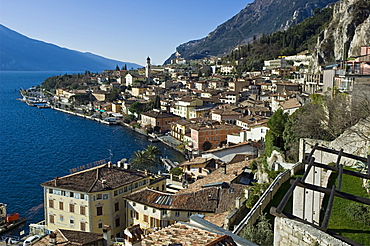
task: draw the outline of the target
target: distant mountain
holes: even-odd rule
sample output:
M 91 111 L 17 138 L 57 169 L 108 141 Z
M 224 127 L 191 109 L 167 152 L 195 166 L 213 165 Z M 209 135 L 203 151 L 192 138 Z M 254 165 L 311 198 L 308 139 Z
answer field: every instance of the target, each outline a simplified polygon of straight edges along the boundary
M 333 19 L 326 29 L 319 35 L 313 55 L 313 60 L 310 69 L 314 72 L 320 71 L 322 66 L 338 63 L 340 61 L 349 57 L 355 57 L 360 55 L 361 47 L 364 46 L 369 46 L 370 42 L 370 0 L 339 0 L 333 7 Z
M 285 30 L 290 27 L 299 23 L 313 14 L 316 8 L 323 8 L 329 4 L 339 0 L 256 0 L 248 5 L 236 15 L 229 20 L 219 26 L 206 37 L 198 40 L 194 40 L 183 44 L 177 47 L 176 50 L 182 58 L 188 59 L 198 59 L 211 56 L 222 56 L 228 53 L 234 48 L 239 45 L 245 44 L 253 40 L 254 38 L 259 37 L 263 34 L 270 34 L 279 30 Z M 175 59 L 175 52 L 168 59 L 165 63 L 169 63 L 171 59 Z
M 126 64 L 128 69 L 141 67 L 143 66 L 133 63 L 123 62 L 105 58 L 88 52 L 85 53 L 64 48 L 48 43 L 29 38 L 6 27 L 0 24 L 0 71 L 83 71 L 87 70 L 95 72 L 110 69 L 115 69 L 117 65 L 121 68 Z

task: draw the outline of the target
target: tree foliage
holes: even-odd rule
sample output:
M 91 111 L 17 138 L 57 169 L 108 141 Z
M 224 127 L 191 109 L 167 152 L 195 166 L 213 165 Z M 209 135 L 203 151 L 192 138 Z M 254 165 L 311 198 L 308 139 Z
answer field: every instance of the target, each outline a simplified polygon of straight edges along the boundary
M 260 214 L 258 218 L 258 222 L 254 225 L 250 225 L 246 227 L 241 231 L 240 236 L 256 244 L 263 246 L 272 246 L 273 244 L 273 237 L 274 239 L 273 233 L 272 226 L 268 219 L 267 218 L 266 214 Z
M 284 133 L 286 123 L 288 119 L 288 114 L 284 113 L 282 109 L 278 109 L 270 118 L 267 123 L 269 130 L 266 134 L 265 149 L 265 155 L 269 157 L 274 149 L 279 150 L 283 150 L 284 148 L 283 131 Z
M 161 163 L 160 156 L 161 158 L 162 154 L 161 150 L 157 147 L 153 145 L 149 145 L 145 150 L 137 151 L 134 152 L 130 161 L 130 162 L 135 169 L 147 170 L 154 173 L 158 170 Z
M 202 149 L 205 151 L 210 150 L 212 147 L 212 143 L 208 142 L 210 141 L 205 141 L 202 146 Z
M 343 93 L 335 93 L 332 95 L 326 95 L 322 96 L 316 95 L 311 96 L 312 101 L 310 103 L 306 104 L 289 116 L 287 123 L 286 121 L 285 129 L 283 133 L 284 147 L 286 151 L 286 155 L 289 159 L 297 161 L 298 153 L 298 143 L 300 138 L 308 138 L 322 140 L 331 141 L 338 137 L 346 130 L 350 130 L 350 127 L 356 124 L 361 120 L 368 121 L 367 123 L 370 124 L 370 88 L 366 87 L 362 87 L 354 89 L 351 96 Z M 355 133 L 365 140 L 370 138 L 364 131 L 357 131 Z
M 237 60 L 242 61 L 237 69 L 252 71 L 262 69 L 264 60 L 268 60 L 275 59 L 279 56 L 293 55 L 303 51 L 310 50 L 312 51 L 316 42 L 318 34 L 327 26 L 332 17 L 332 8 L 323 8 L 325 9 L 315 11 L 315 15 L 292 27 L 284 31 L 279 31 L 269 35 L 263 34 L 259 39 L 255 38 L 253 42 L 239 47 L 231 52 L 224 58 L 224 62 Z

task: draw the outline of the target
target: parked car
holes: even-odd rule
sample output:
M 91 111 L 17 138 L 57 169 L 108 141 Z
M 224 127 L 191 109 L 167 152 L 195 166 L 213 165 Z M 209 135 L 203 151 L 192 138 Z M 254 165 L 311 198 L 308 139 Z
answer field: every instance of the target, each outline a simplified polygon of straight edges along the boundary
M 38 235 L 33 235 L 35 236 L 31 236 L 26 239 L 23 243 L 23 246 L 27 246 L 31 245 L 37 241 L 42 237 Z

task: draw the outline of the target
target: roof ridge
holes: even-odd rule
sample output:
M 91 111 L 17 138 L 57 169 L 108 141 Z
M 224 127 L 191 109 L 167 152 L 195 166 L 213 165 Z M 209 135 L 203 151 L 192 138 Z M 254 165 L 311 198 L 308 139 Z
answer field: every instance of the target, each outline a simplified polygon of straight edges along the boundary
M 96 178 L 92 185 L 88 190 L 88 193 L 90 193 L 99 179 L 99 172 L 100 174 L 99 169 L 95 169 L 97 170 Z

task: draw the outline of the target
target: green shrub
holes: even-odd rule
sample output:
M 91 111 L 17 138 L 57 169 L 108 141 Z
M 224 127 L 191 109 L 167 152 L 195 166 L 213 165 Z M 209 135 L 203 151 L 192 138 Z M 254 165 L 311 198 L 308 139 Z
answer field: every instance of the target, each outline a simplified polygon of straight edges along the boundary
M 353 202 L 349 204 L 348 205 L 346 209 L 347 214 L 351 217 L 351 219 L 355 220 L 367 226 L 370 226 L 370 206 Z

